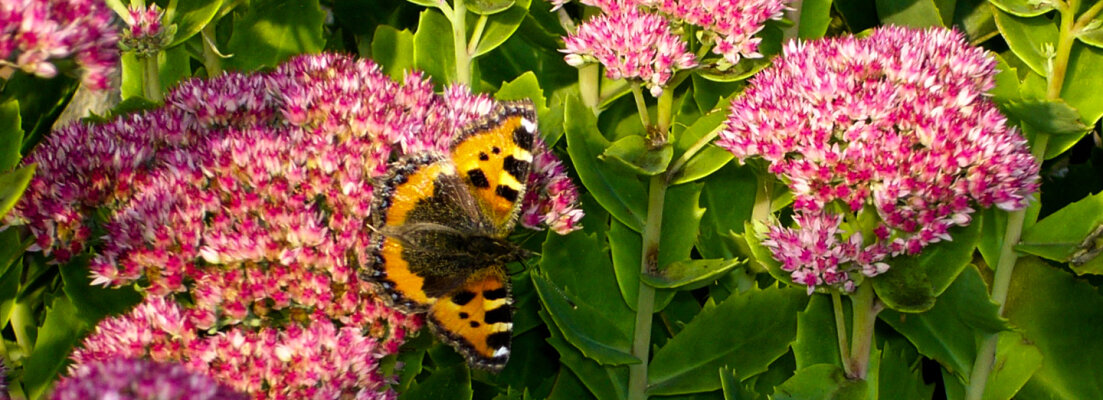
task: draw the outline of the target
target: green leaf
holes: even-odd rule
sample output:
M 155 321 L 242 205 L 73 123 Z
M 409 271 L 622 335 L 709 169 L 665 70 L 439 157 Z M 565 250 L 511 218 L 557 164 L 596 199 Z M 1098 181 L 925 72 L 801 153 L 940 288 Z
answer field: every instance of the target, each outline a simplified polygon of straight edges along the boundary
M 410 3 L 426 7 L 434 8 L 438 8 L 442 5 L 447 5 L 447 0 L 406 0 Z
M 401 79 L 408 71 L 414 67 L 414 35 L 408 30 L 399 30 L 388 25 L 379 25 L 374 32 L 371 45 L 371 56 L 392 79 Z
M 697 70 L 697 75 L 714 82 L 732 82 L 741 81 L 749 78 L 771 64 L 768 57 L 760 58 L 742 58 L 739 63 L 722 70 L 714 66 L 708 66 L 702 67 Z
M 940 9 L 933 0 L 876 0 L 877 13 L 883 23 L 916 28 L 937 27 L 945 26 Z
M 998 307 L 988 298 L 988 289 L 976 268 L 966 268 L 957 279 L 938 299 L 935 305 L 928 311 L 918 314 L 905 314 L 890 310 L 883 310 L 879 317 L 908 339 L 917 348 L 920 353 L 939 362 L 945 368 L 959 377 L 969 377 L 977 350 L 976 336 L 995 333 L 1008 328 L 1006 321 L 999 317 Z
M 453 48 L 453 39 L 451 31 L 451 24 L 447 18 L 437 10 L 428 9 L 419 14 L 419 20 L 417 29 L 414 34 L 414 60 L 415 66 L 434 78 L 437 84 L 456 82 L 455 55 Z
M 1019 80 L 1016 69 L 1007 63 L 1007 62 L 1001 55 L 996 55 L 998 73 L 995 78 L 995 87 L 988 93 L 993 96 L 993 100 L 1001 106 L 1009 102 L 1020 98 Z
M 457 365 L 444 369 L 438 370 L 431 374 L 426 379 L 398 397 L 402 400 L 412 399 L 423 400 L 457 400 L 472 399 L 473 394 L 469 370 L 465 365 Z
M 780 400 L 854 400 L 866 399 L 868 385 L 866 380 L 849 380 L 840 366 L 832 364 L 817 364 L 797 370 L 793 377 L 776 387 L 771 399 Z
M 27 245 L 20 243 L 19 232 L 15 229 L 8 229 L 0 233 L 0 271 L 4 271 L 0 275 L 0 326 L 7 326 L 14 302 L 19 292 L 23 268 L 20 260 Z
M 602 316 L 600 311 L 566 293 L 553 285 L 541 274 L 532 274 L 532 280 L 548 314 L 562 333 L 565 339 L 584 354 L 587 358 L 592 359 L 604 365 L 619 365 L 640 363 L 639 359 L 630 354 L 631 340 L 626 333 L 611 324 Z
M 671 146 L 666 146 L 653 150 L 649 149 L 646 140 L 641 136 L 624 136 L 610 145 L 602 155 L 605 160 L 609 160 L 639 175 L 650 176 L 665 172 L 673 156 L 673 150 Z
M 824 295 L 812 295 L 807 307 L 797 315 L 797 328 L 796 339 L 792 345 L 798 370 L 818 364 L 835 364 L 841 366 L 841 357 L 839 352 L 838 339 L 835 322 L 835 317 L 830 296 Z M 849 315 L 851 307 L 843 306 L 844 314 Z M 840 300 L 847 297 L 840 295 Z
M 596 128 L 596 118 L 591 110 L 587 107 L 575 96 L 567 97 L 567 106 L 564 116 L 564 130 L 567 137 L 567 150 L 582 183 L 602 206 L 616 219 L 636 231 L 641 231 L 646 213 L 646 191 L 643 184 L 634 176 L 618 171 L 598 161 L 598 157 L 610 144 Z
M 796 313 L 805 306 L 808 298 L 799 288 L 751 290 L 731 295 L 718 306 L 703 311 L 677 335 L 655 353 L 648 371 L 649 395 L 667 395 L 693 393 L 721 389 L 721 383 L 716 371 L 723 366 L 731 367 L 743 377 L 749 377 L 767 370 L 770 363 L 786 353 L 796 333 Z
M 806 40 L 822 38 L 825 34 L 831 22 L 831 18 L 832 0 L 805 0 L 801 6 L 798 38 Z
M 931 399 L 935 388 L 933 384 L 929 385 L 924 384 L 923 374 L 919 364 L 915 350 L 907 345 L 906 341 L 900 340 L 885 340 L 877 373 L 878 385 L 877 396 L 881 399 Z
M 1094 286 L 1075 278 L 1071 274 L 1052 268 L 1034 257 L 1021 259 L 1014 271 L 1005 311 L 1008 318 L 1023 331 L 1024 335 L 1045 357 L 1043 365 L 1017 395 L 1017 399 L 1103 399 L 1103 380 L 1098 379 L 1098 372 L 1103 369 L 1103 344 L 1098 337 L 1099 321 L 1103 321 L 1103 296 Z
M 1051 11 L 1054 9 L 1051 2 L 1046 1 L 1026 0 L 989 0 L 989 2 L 1005 12 L 1020 17 L 1034 17 L 1042 15 Z
M 972 261 L 974 252 L 978 244 L 980 233 L 985 221 L 978 215 L 969 226 L 963 227 L 955 227 L 950 230 L 952 240 L 944 241 L 927 246 L 917 257 L 917 264 L 930 280 L 934 295 L 939 296 L 955 281 L 962 270 Z
M 199 32 L 212 21 L 223 4 L 223 0 L 193 1 L 186 0 L 182 1 L 172 0 L 165 12 L 165 19 L 168 23 L 177 25 L 175 36 L 168 47 L 174 47 L 186 41 Z
M 987 380 L 983 400 L 1006 400 L 1014 398 L 1021 389 L 1042 365 L 1044 361 L 1043 353 L 1019 332 L 1005 331 L 999 333 L 996 355 L 993 368 Z
M 560 354 L 560 362 L 564 365 L 580 379 L 593 396 L 600 400 L 621 400 L 626 398 L 628 375 L 628 366 L 617 366 L 603 367 L 594 361 L 585 357 L 582 353 L 565 341 L 558 330 L 552 329 L 550 336 L 547 341 Z M 543 317 L 546 313 L 541 313 Z
M 644 274 L 641 279 L 644 283 L 656 288 L 667 289 L 692 290 L 706 286 L 738 266 L 744 265 L 747 261 L 734 259 L 692 259 L 673 262 L 660 271 L 658 275 Z
M 991 7 L 986 0 L 957 0 L 954 15 L 953 25 L 965 33 L 970 43 L 981 43 L 999 34 L 995 23 Z
M 18 100 L 13 99 L 0 104 L 0 171 L 6 171 L 17 166 L 21 158 L 20 150 L 22 146 L 24 135 L 21 125 L 21 120 Z
M 518 28 L 524 20 L 532 0 L 516 0 L 508 10 L 489 16 L 484 32 L 472 57 L 478 57 L 487 53 L 496 48 L 506 41 Z M 469 20 L 468 26 L 474 26 L 474 21 Z
M 910 257 L 897 257 L 888 261 L 891 267 L 887 272 L 871 278 L 873 286 L 878 298 L 890 309 L 902 312 L 912 313 L 923 312 L 934 306 L 936 299 L 932 285 L 927 275 L 920 270 L 915 259 Z
M 467 0 L 465 3 L 468 11 L 481 15 L 492 15 L 507 10 L 515 4 L 515 0 Z
M 703 181 L 705 185 L 702 194 L 701 204 L 706 210 L 703 216 L 696 246 L 703 258 L 733 258 L 750 255 L 739 250 L 731 234 L 733 232 L 743 232 L 744 223 L 750 219 L 757 188 L 756 180 L 749 167 L 740 167 L 733 164 L 728 164 L 715 173 L 711 174 Z
M 677 172 L 670 185 L 677 185 L 703 178 L 717 171 L 729 162 L 734 156 L 729 151 L 713 145 L 705 145 L 698 153 L 688 160 L 681 170 Z M 675 153 L 680 157 L 703 138 L 715 132 L 727 118 L 726 112 L 717 110 L 700 118 L 678 135 L 675 145 Z
M 1073 44 L 1070 56 L 1064 85 L 1062 89 L 1061 96 L 1068 104 L 1078 110 L 1082 121 L 1089 126 L 1093 126 L 1103 115 L 1103 101 L 1099 101 L 1099 93 L 1103 92 L 1103 74 L 1099 74 L 1099 65 L 1103 65 L 1103 48 L 1088 46 L 1077 42 Z M 1067 140 L 1079 140 L 1080 136 L 1069 136 Z M 1050 146 L 1054 145 L 1055 140 L 1051 140 Z M 1051 138 L 1055 139 L 1067 139 L 1065 138 Z M 1061 150 L 1068 149 L 1070 145 Z
M 325 42 L 323 34 L 323 25 L 326 17 L 317 0 L 254 0 L 244 14 L 234 18 L 233 33 L 228 42 L 225 53 L 234 55 L 226 63 L 228 68 L 244 71 L 253 71 L 265 66 L 273 67 L 294 55 L 306 53 L 317 53 L 323 50 Z
M 1057 28 L 1052 21 L 1044 17 L 1023 18 L 1014 16 L 996 9 L 993 13 L 997 26 L 1011 50 L 1017 56 L 1037 74 L 1045 76 L 1047 58 L 1042 51 L 1046 45 L 1056 47 L 1058 36 Z
M 1061 99 L 1049 100 L 1023 99 L 1025 100 L 1013 100 L 1007 104 L 1006 109 L 1008 116 L 1016 118 L 1027 124 L 1031 125 L 1040 132 L 1052 135 L 1062 135 L 1083 134 L 1090 128 L 1080 121 L 1079 112 Z
M 1023 231 L 1021 244 L 1016 246 L 1016 250 L 1061 262 L 1070 262 L 1073 270 L 1080 274 L 1088 273 L 1095 274 L 1103 274 L 1103 269 L 1096 260 L 1103 247 L 1100 236 L 1103 232 L 1100 227 L 1103 226 L 1103 193 L 1087 196 L 1089 197 L 1068 205 Z
M 121 314 L 141 302 L 142 296 L 133 287 L 109 288 L 91 285 L 90 272 L 88 266 L 89 256 L 81 256 L 60 267 L 61 275 L 65 285 L 63 289 L 79 313 L 79 317 L 92 326 L 107 316 Z
M 1077 39 L 1081 40 L 1085 44 L 1099 48 L 1103 48 L 1103 30 L 1100 25 L 1103 21 L 1097 18 L 1095 21 L 1094 19 L 1090 25 L 1095 23 L 1095 27 L 1091 29 L 1084 29 L 1079 31 L 1076 35 Z
M 55 298 L 52 304 L 46 311 L 45 321 L 38 330 L 38 337 L 33 351 L 24 362 L 24 389 L 31 400 L 41 398 L 50 384 L 58 375 L 69 361 L 67 356 L 88 329 L 87 325 L 77 316 L 77 311 L 66 297 L 60 296 Z
M 35 168 L 35 164 L 31 164 L 6 173 L 0 174 L 0 217 L 5 216 L 13 208 L 24 192 L 34 174 Z

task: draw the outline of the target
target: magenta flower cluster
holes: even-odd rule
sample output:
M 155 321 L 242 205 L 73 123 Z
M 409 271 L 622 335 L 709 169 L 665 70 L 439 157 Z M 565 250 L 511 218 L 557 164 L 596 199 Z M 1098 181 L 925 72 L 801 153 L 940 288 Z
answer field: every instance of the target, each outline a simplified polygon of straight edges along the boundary
M 795 281 L 811 288 L 824 285 L 853 290 L 856 271 L 868 277 L 888 270 L 887 258 L 903 254 L 914 255 L 929 244 L 950 239 L 948 229 L 969 224 L 974 208 L 995 205 L 1006 210 L 1023 208 L 1037 188 L 1039 167 L 1019 133 L 1006 125 L 1006 120 L 984 93 L 994 86 L 995 62 L 984 50 L 969 46 L 961 33 L 944 29 L 915 30 L 898 27 L 877 28 L 868 38 L 841 37 L 810 42 L 791 41 L 771 66 L 758 74 L 743 95 L 732 101 L 730 118 L 717 144 L 733 152 L 738 158 L 761 157 L 770 163 L 769 171 L 781 178 L 794 194 L 795 227 L 772 226 L 764 243 Z M 876 215 L 872 226 L 854 213 Z
M 99 362 L 94 362 L 78 366 L 68 377 L 60 379 L 49 399 L 57 400 L 247 400 L 247 396 L 218 383 L 208 376 L 190 371 L 181 365 L 160 363 L 142 359 L 131 359 L 120 358 Z
M 89 338 L 78 363 L 108 358 L 113 354 L 229 366 L 211 375 L 237 389 L 253 394 L 264 389 L 274 399 L 291 383 L 335 393 L 380 386 L 373 360 L 397 350 L 407 332 L 416 330 L 422 321 L 385 307 L 371 284 L 358 278 L 358 266 L 366 264 L 373 183 L 393 157 L 404 153 L 446 150 L 458 129 L 494 108 L 494 100 L 455 86 L 439 96 L 420 72 L 407 74 L 401 83 L 389 79 L 373 62 L 337 55 L 298 56 L 271 72 L 252 75 L 227 74 L 209 81 L 191 80 L 167 93 L 165 107 L 122 117 L 101 125 L 72 125 L 51 133 L 23 162 L 38 164 L 37 174 L 5 224 L 25 224 L 37 241 L 32 250 L 45 251 L 61 264 L 90 249 L 95 253 L 90 262 L 93 284 L 111 286 L 140 284 L 151 300 L 185 298 L 188 306 L 150 305 L 118 320 L 119 329 L 106 322 L 99 331 L 114 331 Z M 578 192 L 553 161 L 543 160 L 530 176 L 530 194 L 522 206 L 530 227 L 567 232 L 579 227 Z M 250 340 L 287 349 L 266 362 L 272 369 L 264 375 L 247 375 L 245 365 L 260 365 L 255 353 L 234 353 Z M 152 329 L 172 339 L 152 345 L 148 334 L 133 334 L 135 319 L 166 319 L 165 313 L 180 313 L 173 328 L 157 325 Z M 334 378 L 297 377 L 311 363 L 327 371 Z M 338 353 L 300 360 L 297 355 L 326 353 Z M 193 334 L 221 328 L 215 336 Z M 246 326 L 262 326 L 257 333 Z M 271 321 L 289 321 L 285 327 Z
M 569 65 L 577 66 L 596 61 L 605 67 L 607 77 L 611 79 L 633 79 L 642 81 L 657 98 L 662 92 L 663 88 L 676 70 L 688 69 L 698 65 L 695 56 L 686 50 L 686 42 L 672 32 L 668 22 L 658 14 L 644 13 L 632 7 L 620 12 L 596 17 L 582 24 L 577 32 L 565 38 L 565 60 Z
M 114 13 L 100 0 L 2 0 L 0 4 L 0 73 L 5 69 L 16 68 L 40 77 L 52 78 L 59 72 L 53 60 L 72 58 L 83 69 L 83 83 L 93 89 L 102 89 L 108 86 L 110 77 L 118 63 L 117 35 L 112 22 Z

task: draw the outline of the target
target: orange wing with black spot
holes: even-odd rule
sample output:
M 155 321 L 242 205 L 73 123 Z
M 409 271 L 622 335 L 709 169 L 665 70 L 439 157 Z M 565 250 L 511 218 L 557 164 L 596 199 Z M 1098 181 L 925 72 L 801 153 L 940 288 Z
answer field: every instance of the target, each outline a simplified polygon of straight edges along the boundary
M 501 370 L 509 360 L 512 322 L 511 298 L 509 294 L 508 280 L 501 268 L 488 268 L 471 277 L 464 285 L 432 305 L 428 314 L 430 325 L 439 336 L 463 354 L 469 363 L 474 366 L 496 372 Z
M 476 198 L 482 212 L 493 224 L 496 233 L 500 238 L 508 235 L 515 221 L 526 190 L 526 183 L 533 158 L 533 142 L 537 130 L 535 110 L 531 102 L 526 101 L 503 102 L 496 111 L 466 127 L 456 140 L 451 150 L 451 157 L 457 171 Z

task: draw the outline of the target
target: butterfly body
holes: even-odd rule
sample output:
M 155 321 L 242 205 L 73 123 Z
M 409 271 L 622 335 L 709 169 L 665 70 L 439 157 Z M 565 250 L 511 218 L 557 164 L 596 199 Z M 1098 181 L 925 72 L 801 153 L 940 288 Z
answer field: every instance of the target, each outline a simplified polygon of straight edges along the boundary
M 489 116 L 468 126 L 457 138 L 449 154 L 423 153 L 405 156 L 394 163 L 382 181 L 372 205 L 373 241 L 365 278 L 378 284 L 389 304 L 406 312 L 427 312 L 428 323 L 437 336 L 457 349 L 473 366 L 493 371 L 499 371 L 508 360 L 512 325 L 511 297 L 504 265 L 528 256 L 527 252 L 506 239 L 515 224 L 532 160 L 531 148 L 535 129 L 535 114 L 529 102 L 506 102 Z

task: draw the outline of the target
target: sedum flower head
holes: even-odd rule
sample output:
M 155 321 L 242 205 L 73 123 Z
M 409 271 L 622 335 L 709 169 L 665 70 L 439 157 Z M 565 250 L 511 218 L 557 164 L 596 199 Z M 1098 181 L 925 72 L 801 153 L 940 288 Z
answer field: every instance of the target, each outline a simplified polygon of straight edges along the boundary
M 59 381 L 50 398 L 56 400 L 243 400 L 247 398 L 244 394 L 234 391 L 207 376 L 190 371 L 180 364 L 159 363 L 144 359 L 115 358 L 98 362 L 87 363 L 71 369 L 71 373 Z
M 742 159 L 760 157 L 771 163 L 769 170 L 787 183 L 794 196 L 794 227 L 772 226 L 764 243 L 794 279 L 810 288 L 822 285 L 853 289 L 855 271 L 870 277 L 888 270 L 887 257 L 917 253 L 928 244 L 949 239 L 948 229 L 969 224 L 975 206 L 986 207 L 994 205 L 1006 210 L 1023 208 L 1037 187 L 1039 165 L 1030 154 L 1025 141 L 984 95 L 994 85 L 995 61 L 981 49 L 969 46 L 960 32 L 943 29 L 917 30 L 885 26 L 863 39 L 845 37 L 809 42 L 790 42 L 773 65 L 759 73 L 743 95 L 732 101 L 730 118 L 717 143 Z M 844 216 L 856 213 L 875 216 L 873 225 Z
M 642 4 L 655 7 L 661 12 L 680 22 L 703 28 L 703 41 L 712 45 L 712 52 L 722 57 L 727 64 L 734 65 L 744 58 L 761 58 L 758 48 L 761 39 L 754 36 L 763 29 L 767 21 L 782 19 L 787 0 L 636 0 Z
M 112 25 L 113 14 L 100 0 L 2 0 L 0 4 L 0 70 L 13 67 L 40 77 L 49 78 L 56 76 L 58 70 L 52 61 L 71 57 L 83 69 L 83 83 L 94 89 L 102 89 L 108 86 L 110 76 L 118 64 L 117 36 Z
M 695 55 L 686 51 L 686 44 L 679 36 L 672 33 L 666 20 L 659 15 L 640 12 L 632 8 L 618 13 L 596 17 L 582 24 L 576 32 L 565 39 L 566 46 L 562 51 L 568 64 L 576 66 L 592 62 L 600 62 L 605 68 L 607 76 L 611 79 L 633 79 L 642 81 L 656 98 L 662 92 L 663 88 L 675 71 L 691 68 L 697 65 Z
M 74 363 L 70 368 L 71 380 L 83 381 L 90 378 L 87 371 L 101 369 L 100 365 L 114 365 L 112 360 L 140 358 L 171 364 L 177 375 L 189 374 L 212 378 L 220 384 L 259 399 L 394 399 L 394 391 L 384 391 L 387 381 L 379 369 L 379 359 L 397 351 L 401 336 L 384 339 L 375 336 L 381 328 L 377 326 L 369 329 L 337 324 L 322 316 L 307 317 L 305 322 L 290 322 L 285 326 L 254 329 L 236 327 L 212 334 L 196 330 L 197 316 L 178 305 L 160 298 L 150 298 L 126 314 L 105 319 L 71 356 Z M 101 388 L 120 384 L 88 382 L 80 385 Z M 62 397 L 55 395 L 56 400 L 87 397 Z
M 80 362 L 124 356 L 183 362 L 195 370 L 218 358 L 228 360 L 209 375 L 245 393 L 277 393 L 280 386 L 262 382 L 298 382 L 303 391 L 288 398 L 335 398 L 353 388 L 376 388 L 381 381 L 373 359 L 395 352 L 408 331 L 419 328 L 421 321 L 384 306 L 373 286 L 359 277 L 359 265 L 366 265 L 373 184 L 395 156 L 422 151 L 446 152 L 459 128 L 495 108 L 494 100 L 455 86 L 438 95 L 420 72 L 409 73 L 399 82 L 390 79 L 372 62 L 335 54 L 299 56 L 270 72 L 248 75 L 231 72 L 214 79 L 185 81 L 165 96 L 166 107 L 117 118 L 102 125 L 71 125 L 53 132 L 24 159 L 39 166 L 35 177 L 4 225 L 25 225 L 35 239 L 35 246 L 61 264 L 86 251 L 94 254 L 89 264 L 94 284 L 112 286 L 139 284 L 147 294 L 147 304 L 127 317 L 103 323 L 76 361 Z M 549 227 L 561 232 L 577 229 L 577 193 L 553 158 L 534 168 L 529 194 L 522 206 L 529 227 Z M 263 341 L 263 346 L 282 346 L 275 360 L 239 350 L 248 341 Z M 270 365 L 281 368 L 270 375 L 249 375 L 247 365 Z M 332 384 L 318 385 L 318 376 L 332 376 Z M 294 354 L 307 354 L 314 358 L 299 361 Z
M 135 52 L 139 57 L 148 57 L 154 55 L 168 45 L 173 40 L 176 29 L 175 25 L 166 26 L 162 24 L 164 13 L 156 4 L 152 4 L 148 7 L 141 5 L 131 5 L 124 19 L 128 27 L 122 31 L 119 45 L 123 50 Z

